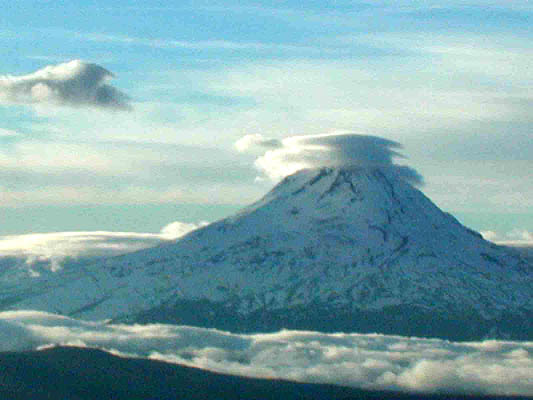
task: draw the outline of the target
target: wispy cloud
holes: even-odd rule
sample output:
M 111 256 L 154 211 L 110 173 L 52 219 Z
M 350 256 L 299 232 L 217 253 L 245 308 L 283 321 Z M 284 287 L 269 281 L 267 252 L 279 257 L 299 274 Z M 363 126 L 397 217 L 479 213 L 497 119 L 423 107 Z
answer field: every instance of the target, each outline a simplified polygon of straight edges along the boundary
M 36 204 L 119 204 L 168 203 L 178 201 L 184 203 L 240 203 L 253 200 L 260 195 L 263 189 L 253 186 L 254 171 L 235 157 L 233 152 L 211 147 L 192 146 L 162 143 L 140 143 L 128 141 L 102 142 L 80 139 L 80 141 L 39 140 L 23 139 L 13 144 L 5 151 L 0 153 L 0 203 L 4 206 L 18 206 Z
M 409 0 L 405 0 L 395 1 L 395 5 L 391 7 L 389 2 L 385 0 L 370 1 L 364 0 L 362 1 L 357 1 L 354 3 L 362 3 L 371 4 L 377 7 L 385 7 L 389 9 L 398 9 L 417 10 L 441 8 L 458 9 L 472 7 L 492 8 L 513 10 L 522 11 L 529 11 L 533 10 L 533 7 L 528 0 L 466 0 L 426 0 L 422 1 L 418 0 L 413 1 Z
M 251 98 L 269 112 L 270 120 L 262 120 L 262 134 L 277 130 L 318 132 L 339 129 L 400 136 L 435 130 L 451 130 L 475 121 L 512 122 L 520 113 L 521 118 L 528 118 L 525 105 L 521 106 L 517 99 L 527 100 L 529 95 L 518 82 L 504 81 L 496 85 L 484 84 L 485 77 L 474 78 L 478 65 L 473 65 L 470 71 L 464 69 L 446 70 L 436 66 L 432 58 L 409 57 L 397 63 L 390 60 L 378 60 L 366 59 L 358 61 L 325 62 L 293 61 L 235 67 L 226 71 L 200 73 L 206 91 L 223 95 L 236 95 Z M 259 117 L 267 112 L 258 110 Z M 446 61 L 450 62 L 453 57 L 449 56 Z
M 301 45 L 293 45 L 285 43 L 277 43 L 237 41 L 223 40 L 225 39 L 215 40 L 202 40 L 196 41 L 165 39 L 152 39 L 139 37 L 94 33 L 72 33 L 79 39 L 87 41 L 110 43 L 150 47 L 162 49 L 178 49 L 201 50 L 228 50 L 232 51 L 239 50 L 252 50 L 256 51 L 273 50 L 300 52 L 313 52 L 315 53 L 327 51 L 326 49 L 321 49 L 317 47 Z
M 446 393 L 532 396 L 533 342 L 488 341 L 459 343 L 435 339 L 423 339 L 371 334 L 327 334 L 315 332 L 285 331 L 267 334 L 240 335 L 209 329 L 168 325 L 116 325 L 79 321 L 60 316 L 32 311 L 0 312 L 0 351 L 22 351 L 55 344 L 97 347 L 126 356 L 140 357 L 172 362 L 235 375 L 346 385 L 362 388 L 384 390 L 388 389 L 424 393 Z
M 469 77 L 476 87 L 480 87 L 477 83 L 482 80 L 488 90 L 492 87 L 482 79 L 487 76 L 498 77 L 492 88 L 509 89 L 515 84 L 531 77 L 533 73 L 523 63 L 533 57 L 533 50 L 528 34 L 518 32 L 495 34 L 453 32 L 445 34 L 437 32 L 399 32 L 393 33 L 381 32 L 379 33 L 363 33 L 352 35 L 346 35 L 331 39 L 333 43 L 343 44 L 347 46 L 369 45 L 378 48 L 398 51 L 410 56 L 441 63 L 435 67 L 436 72 L 452 74 L 464 77 Z M 527 95 L 526 90 L 521 91 Z M 461 81 L 456 83 L 465 84 Z M 515 90 L 522 88 L 518 86 Z M 446 66 L 446 70 L 441 69 Z

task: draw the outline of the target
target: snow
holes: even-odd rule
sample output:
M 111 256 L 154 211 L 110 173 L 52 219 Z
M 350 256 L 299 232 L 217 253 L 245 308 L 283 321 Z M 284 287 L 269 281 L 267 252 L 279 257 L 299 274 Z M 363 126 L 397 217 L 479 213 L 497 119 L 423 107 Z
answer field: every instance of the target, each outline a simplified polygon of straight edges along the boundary
M 20 294 L 20 301 L 10 301 L 3 309 L 31 309 L 54 312 L 86 319 L 127 319 L 160 306 L 170 307 L 178 300 L 232 303 L 238 315 L 249 315 L 260 310 L 282 310 L 319 303 L 349 309 L 376 311 L 392 306 L 404 305 L 441 312 L 471 310 L 484 319 L 496 319 L 507 313 L 522 315 L 533 311 L 531 264 L 517 254 L 486 241 L 478 234 L 464 227 L 450 215 L 440 210 L 420 191 L 401 179 L 395 178 L 376 168 L 351 167 L 304 170 L 286 178 L 262 199 L 233 216 L 196 230 L 172 243 L 109 259 L 86 267 L 66 277 L 50 278 L 48 290 L 41 287 L 33 293 Z

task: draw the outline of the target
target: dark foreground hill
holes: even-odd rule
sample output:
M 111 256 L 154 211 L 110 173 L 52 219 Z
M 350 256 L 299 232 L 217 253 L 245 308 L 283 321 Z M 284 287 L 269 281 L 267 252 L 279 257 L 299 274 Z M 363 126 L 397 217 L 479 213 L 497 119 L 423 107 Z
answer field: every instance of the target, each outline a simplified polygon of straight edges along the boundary
M 100 350 L 69 347 L 58 347 L 40 351 L 9 353 L 0 353 L 0 398 L 13 400 L 24 399 L 67 399 L 71 400 L 102 399 L 126 400 L 145 399 L 175 399 L 186 400 L 199 399 L 204 400 L 243 399 L 324 400 L 331 399 L 346 400 L 350 399 L 449 400 L 466 400 L 527 399 L 523 397 L 487 396 L 467 396 L 446 394 L 432 395 L 369 391 L 331 385 L 305 384 L 279 380 L 253 379 L 214 373 L 194 368 L 143 359 L 132 359 L 117 357 Z

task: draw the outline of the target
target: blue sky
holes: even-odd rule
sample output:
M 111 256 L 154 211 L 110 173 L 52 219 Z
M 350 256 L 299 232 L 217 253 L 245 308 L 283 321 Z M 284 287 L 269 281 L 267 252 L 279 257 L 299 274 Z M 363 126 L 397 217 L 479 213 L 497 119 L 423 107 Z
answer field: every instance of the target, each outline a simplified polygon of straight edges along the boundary
M 171 221 L 212 220 L 260 197 L 274 182 L 254 179 L 260 172 L 253 167 L 257 154 L 237 153 L 233 144 L 245 135 L 256 134 L 279 140 L 296 135 L 312 135 L 344 131 L 380 136 L 404 144 L 405 162 L 425 176 L 424 192 L 441 207 L 453 213 L 475 229 L 504 232 L 533 229 L 533 183 L 532 97 L 530 88 L 532 80 L 533 36 L 530 23 L 533 7 L 528 1 L 476 0 L 436 1 L 260 1 L 185 1 L 174 7 L 163 1 L 0 1 L 3 11 L 0 15 L 0 76 L 26 76 L 44 68 L 76 60 L 101 66 L 115 76 L 106 82 L 114 93 L 128 95 L 130 110 L 107 106 L 71 94 L 57 101 L 30 101 L 4 93 L 0 79 L 0 234 L 98 229 L 155 232 Z M 48 99 L 48 92 L 39 94 L 39 99 Z

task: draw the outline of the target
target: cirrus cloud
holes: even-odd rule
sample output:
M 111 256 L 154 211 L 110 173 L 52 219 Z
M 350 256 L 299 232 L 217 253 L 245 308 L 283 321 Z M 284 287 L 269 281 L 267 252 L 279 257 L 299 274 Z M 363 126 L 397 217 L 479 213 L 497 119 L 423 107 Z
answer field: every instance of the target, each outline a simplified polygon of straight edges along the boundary
M 18 76 L 5 75 L 0 77 L 0 102 L 30 104 L 49 104 L 67 106 L 92 106 L 106 109 L 125 110 L 130 109 L 129 98 L 126 94 L 105 82 L 114 77 L 112 73 L 106 69 L 96 64 L 88 63 L 78 60 L 73 60 L 69 62 L 48 66 L 28 75 Z

